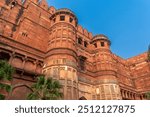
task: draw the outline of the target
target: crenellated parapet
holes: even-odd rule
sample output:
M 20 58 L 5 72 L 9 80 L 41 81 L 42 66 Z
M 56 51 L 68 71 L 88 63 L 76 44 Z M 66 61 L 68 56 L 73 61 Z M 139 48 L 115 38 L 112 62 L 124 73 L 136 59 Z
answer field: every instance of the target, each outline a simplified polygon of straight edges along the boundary
M 86 38 L 92 39 L 93 38 L 93 34 L 92 33 L 87 31 L 87 29 L 85 29 L 80 25 L 78 25 L 77 28 L 78 32 L 82 34 L 82 35 L 88 37 Z

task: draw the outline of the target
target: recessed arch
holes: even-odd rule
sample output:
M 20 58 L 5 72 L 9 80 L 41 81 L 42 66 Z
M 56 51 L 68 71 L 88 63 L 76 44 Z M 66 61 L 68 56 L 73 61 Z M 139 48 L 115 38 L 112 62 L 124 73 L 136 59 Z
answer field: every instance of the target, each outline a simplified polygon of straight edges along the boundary
M 0 52 L 0 60 L 4 60 L 9 61 L 10 57 L 10 54 L 6 52 L 2 52 L 4 51 Z
M 30 88 L 31 87 L 25 84 L 18 84 L 14 86 L 13 87 L 12 92 L 9 98 L 9 99 L 14 100 L 12 99 L 19 100 L 26 100 L 27 99 L 27 95 L 32 92 L 34 91 Z
M 78 99 L 80 100 L 88 100 L 83 96 Z

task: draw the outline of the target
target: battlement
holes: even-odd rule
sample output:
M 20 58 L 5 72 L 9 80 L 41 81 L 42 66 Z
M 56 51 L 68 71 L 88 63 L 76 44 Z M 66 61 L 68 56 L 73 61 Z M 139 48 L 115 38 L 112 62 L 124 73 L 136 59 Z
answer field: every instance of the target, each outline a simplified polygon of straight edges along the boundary
M 132 64 L 130 65 L 135 64 L 143 61 L 147 61 L 147 52 L 146 52 L 144 53 L 143 53 L 133 57 L 127 59 L 126 61 L 130 63 L 128 64 Z
M 46 0 L 7 0 L 7 3 L 5 0 L 1 0 L 0 5 L 0 59 L 7 59 L 17 70 L 17 74 L 16 72 L 15 77 L 21 81 L 14 80 L 15 83 L 22 82 L 31 81 L 33 82 L 36 75 L 44 73 L 46 76 L 50 76 L 56 79 L 60 80 L 63 86 L 64 95 L 65 99 L 77 99 L 82 96 L 84 96 L 88 99 L 121 99 L 121 95 L 123 99 L 140 99 L 139 96 L 144 96 L 143 92 L 150 90 L 150 80 L 149 76 L 150 70 L 149 63 L 147 60 L 147 53 L 142 54 L 128 59 L 124 59 L 111 52 L 110 45 L 111 47 L 111 42 L 109 38 L 102 34 L 94 35 L 85 28 L 78 24 L 78 19 L 75 13 L 69 9 L 66 8 L 58 9 L 52 6 L 49 6 Z M 129 93 L 135 96 L 127 97 L 126 93 Z M 100 90 L 100 94 L 96 94 L 96 90 Z
M 78 32 L 79 32 L 84 36 L 90 39 L 94 38 L 93 37 L 93 34 L 90 32 L 89 32 L 80 25 L 78 25 L 77 28 Z

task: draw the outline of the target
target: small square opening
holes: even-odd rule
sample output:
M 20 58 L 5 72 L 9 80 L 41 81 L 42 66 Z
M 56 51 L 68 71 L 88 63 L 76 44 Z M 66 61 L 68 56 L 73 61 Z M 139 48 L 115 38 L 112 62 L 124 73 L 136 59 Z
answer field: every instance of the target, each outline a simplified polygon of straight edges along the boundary
M 73 22 L 73 18 L 70 18 L 69 21 L 71 24 Z
M 88 44 L 85 40 L 84 42 L 84 47 L 87 47 L 88 45 Z
M 78 39 L 78 43 L 81 44 L 82 44 L 82 38 L 79 37 Z
M 94 43 L 95 48 L 97 48 L 97 43 Z
M 65 21 L 65 16 L 60 16 L 60 21 Z
M 105 45 L 105 43 L 103 42 L 101 42 L 101 47 L 104 47 Z

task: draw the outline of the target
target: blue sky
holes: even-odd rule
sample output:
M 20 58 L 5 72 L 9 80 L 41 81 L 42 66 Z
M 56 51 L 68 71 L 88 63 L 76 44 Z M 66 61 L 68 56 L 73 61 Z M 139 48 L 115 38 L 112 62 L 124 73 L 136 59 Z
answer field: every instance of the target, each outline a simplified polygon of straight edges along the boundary
M 123 58 L 129 58 L 144 52 L 147 51 L 149 43 L 150 43 L 150 0 L 47 0 L 50 6 L 53 6 L 58 9 L 61 8 L 68 8 L 72 10 L 76 15 L 78 18 L 80 26 L 81 25 L 94 35 L 99 34 L 104 34 L 109 37 L 112 43 L 111 48 L 112 52 L 115 53 Z

